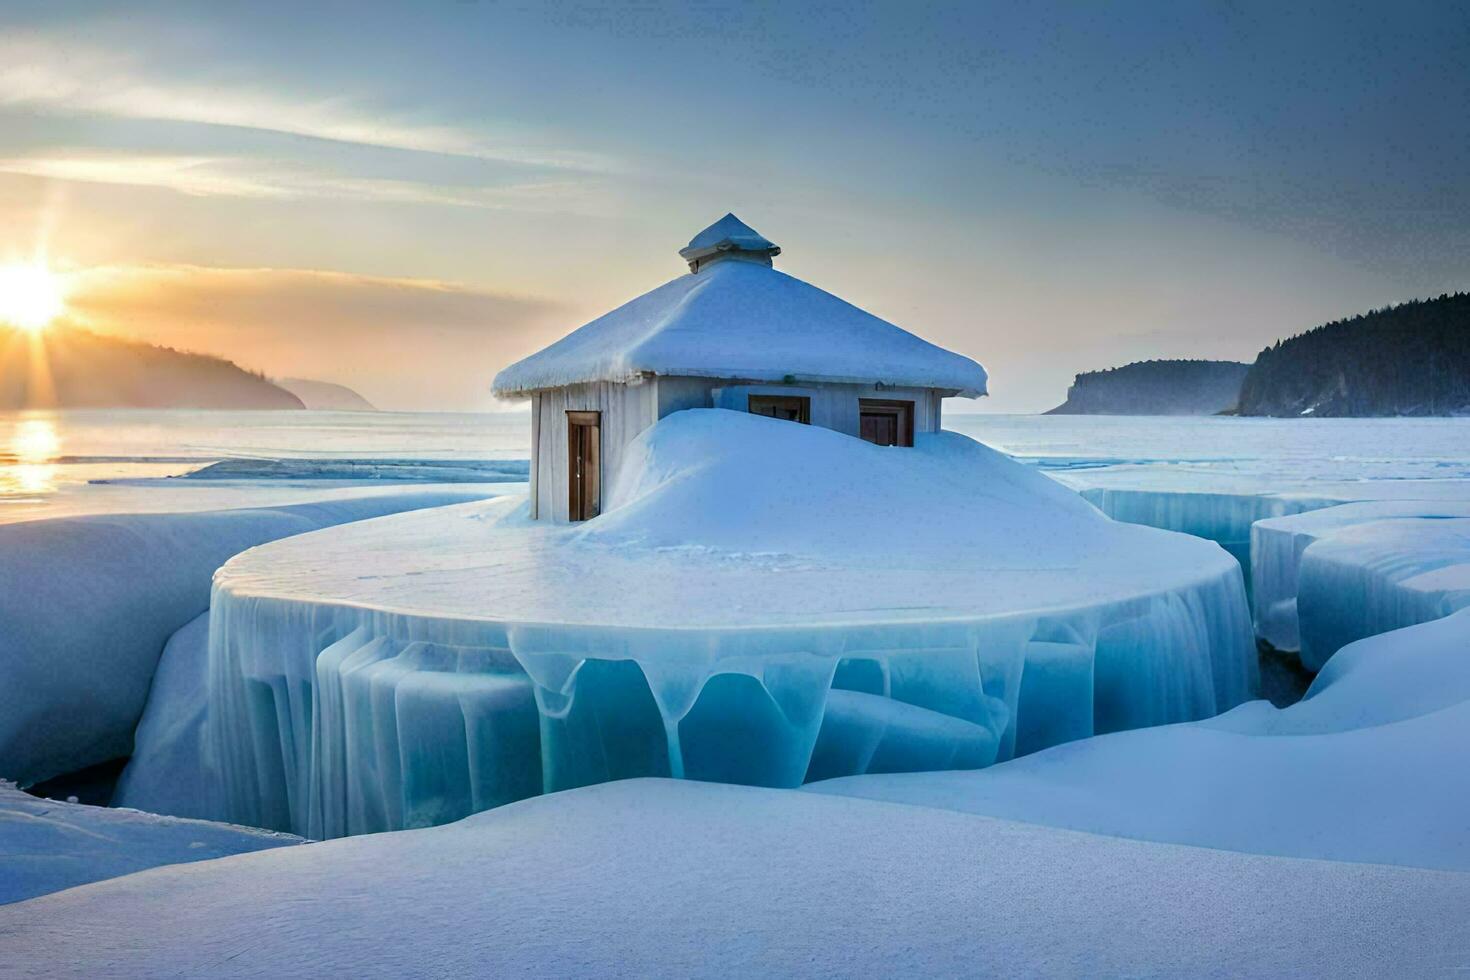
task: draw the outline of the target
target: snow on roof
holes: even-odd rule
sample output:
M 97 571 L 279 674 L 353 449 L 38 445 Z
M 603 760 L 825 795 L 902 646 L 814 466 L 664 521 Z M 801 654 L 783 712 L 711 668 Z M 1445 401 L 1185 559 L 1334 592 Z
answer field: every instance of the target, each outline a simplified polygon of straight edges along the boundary
M 506 398 L 576 383 L 605 381 L 626 382 L 647 374 L 767 381 L 879 383 L 950 390 L 969 398 L 987 394 L 986 370 L 970 358 L 945 350 L 809 284 L 754 261 L 719 261 L 662 285 L 591 322 L 544 349 L 502 370 L 493 381 L 493 393 Z M 758 242 L 776 248 L 730 214 L 694 239 L 684 253 L 732 242 L 749 252 Z

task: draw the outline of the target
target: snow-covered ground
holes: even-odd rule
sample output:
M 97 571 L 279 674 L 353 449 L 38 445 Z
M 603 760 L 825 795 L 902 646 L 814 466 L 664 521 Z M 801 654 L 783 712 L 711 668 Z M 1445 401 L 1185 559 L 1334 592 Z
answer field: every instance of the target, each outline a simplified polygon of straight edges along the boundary
M 1470 722 L 1470 612 L 1359 641 L 1341 650 L 1325 667 L 1302 702 L 1281 711 L 1259 700 L 1207 721 L 1107 735 L 1072 743 L 980 771 L 855 777 L 810 785 L 809 790 L 942 808 L 1111 835 L 1275 855 L 1470 871 L 1470 771 L 1463 759 Z
M 968 439 L 947 433 L 922 438 L 914 449 L 879 448 L 833 432 L 729 411 L 677 412 L 640 436 L 597 521 L 571 526 L 529 521 L 512 500 L 437 510 L 285 540 L 235 558 L 217 574 L 212 613 L 210 722 L 231 793 L 226 818 L 323 837 L 440 822 L 490 802 L 629 775 L 675 775 L 794 787 L 808 776 L 949 764 L 976 765 L 1093 733 L 1209 716 L 1249 697 L 1255 686 L 1255 656 L 1236 562 L 1209 542 L 1106 520 L 1068 489 Z M 829 688 L 843 691 L 826 712 Z
M 776 461 L 790 476 L 774 501 L 752 486 L 765 472 L 654 446 L 598 525 L 552 532 L 520 520 L 514 501 L 464 504 L 318 531 L 251 550 L 221 573 L 216 643 L 238 636 L 239 705 L 267 708 L 272 725 L 239 725 L 280 761 L 256 773 L 313 827 L 434 824 L 586 776 L 730 765 L 707 746 L 738 745 L 752 766 L 791 762 L 759 747 L 809 738 L 802 779 L 870 772 L 789 791 L 646 778 L 541 796 L 432 829 L 360 837 L 176 867 L 178 862 L 295 842 L 233 827 L 42 801 L 0 786 L 0 902 L 96 881 L 0 909 L 0 971 L 28 975 L 780 974 L 969 973 L 1187 975 L 1435 975 L 1470 964 L 1470 786 L 1460 757 L 1470 725 L 1470 611 L 1346 646 L 1327 661 L 1307 700 L 1282 712 L 1256 701 L 1209 720 L 1086 738 L 974 772 L 882 775 L 889 770 L 970 766 L 1115 727 L 1204 715 L 1202 661 L 1169 653 L 1249 631 L 1232 565 L 1214 548 L 1143 529 L 1096 525 L 982 452 L 959 464 L 938 442 L 901 458 L 919 473 L 884 472 L 882 450 L 856 474 L 805 448 Z M 1309 651 L 1450 612 L 1470 597 L 1464 506 L 1470 499 L 1470 421 L 987 419 L 977 432 L 1144 522 L 1203 532 L 1243 555 L 1252 519 L 1301 513 L 1264 524 L 1260 598 L 1299 601 Z M 142 630 L 164 651 L 118 798 L 180 812 L 213 812 L 204 727 L 209 618 L 179 607 L 178 629 L 121 617 L 142 598 L 175 601 L 173 558 L 209 546 L 217 511 L 274 511 L 390 493 L 473 492 L 476 487 L 351 488 L 320 476 L 424 477 L 420 462 L 355 418 L 353 435 L 381 451 L 343 453 L 328 472 L 309 462 L 232 464 L 207 479 L 86 486 L 0 508 L 0 542 L 15 609 L 53 634 L 44 606 L 64 599 L 93 662 Z M 79 669 L 66 682 L 11 687 L 52 699 L 42 745 L 64 721 L 86 733 L 117 693 Z M 103 569 L 76 561 L 74 520 L 36 521 L 40 509 L 114 529 Z M 736 672 L 695 698 L 674 663 Z M 816 659 L 828 663 L 818 724 L 807 692 Z M 38 591 L 12 559 L 55 561 Z M 187 515 L 195 519 L 161 532 L 136 514 Z M 355 774 L 339 794 L 311 783 L 326 772 Z M 414 440 L 435 453 L 429 422 L 412 418 Z M 1306 511 L 1340 501 L 1432 500 Z M 1208 610 L 1235 603 L 1238 622 L 1209 622 Z M 962 496 L 973 519 L 937 521 Z M 118 606 L 91 578 L 116 577 Z M 673 727 L 664 709 L 694 703 Z M 446 458 L 474 460 L 472 439 Z M 870 499 L 838 487 L 887 488 Z M 817 596 L 838 614 L 813 618 Z
M 16 788 L 14 784 L 0 780 L 0 906 L 84 884 L 163 865 L 176 865 L 299 843 L 300 839 L 289 835 L 196 820 L 184 820 L 125 809 L 105 808 L 37 798 Z M 0 975 L 14 968 L 7 960 L 8 944 L 0 939 Z M 57 954 L 56 961 L 65 962 L 64 954 Z
M 22 976 L 662 976 L 1064 975 L 1069 976 L 1425 976 L 1455 970 L 1470 960 L 1470 874 L 1281 858 L 1097 836 L 934 808 L 790 791 L 671 780 L 632 780 L 539 797 L 438 828 L 363 836 L 144 872 L 0 908 L 0 943 L 6 968 Z
M 26 784 L 128 755 L 158 658 L 172 634 L 208 608 L 211 576 L 227 558 L 263 542 L 331 525 L 414 509 L 481 499 L 506 491 L 504 484 L 364 486 L 288 486 L 210 487 L 196 491 L 188 480 L 122 488 L 124 496 L 147 501 L 148 511 L 108 512 L 114 495 L 69 498 L 60 517 L 32 509 L 30 518 L 0 523 L 0 710 L 0 776 Z M 86 499 L 86 513 L 77 514 L 75 500 Z

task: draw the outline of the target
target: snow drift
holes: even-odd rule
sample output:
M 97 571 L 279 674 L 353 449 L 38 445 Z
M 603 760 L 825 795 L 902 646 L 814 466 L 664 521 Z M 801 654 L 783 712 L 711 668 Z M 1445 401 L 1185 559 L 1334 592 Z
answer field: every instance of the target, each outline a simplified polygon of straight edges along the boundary
M 158 661 L 143 713 L 134 733 L 132 753 L 117 782 L 110 804 L 158 814 L 206 819 L 224 811 L 218 768 L 205 745 L 205 721 L 208 702 L 207 679 L 207 649 L 209 616 L 207 612 L 195 618 L 170 637 Z
M 88 883 L 159 866 L 201 861 L 229 855 L 300 843 L 299 837 L 196 820 L 182 820 L 129 810 L 98 807 L 37 798 L 21 791 L 12 784 L 0 780 L 0 906 Z M 53 950 L 53 959 L 65 962 L 66 954 Z M 0 929 L 0 948 L 7 948 Z M 6 961 L 0 967 L 7 970 L 13 966 Z
M 0 941 L 7 969 L 26 976 L 359 976 L 959 976 L 983 972 L 1006 976 L 1413 976 L 1433 974 L 1470 957 L 1470 874 L 1295 860 L 1108 838 L 936 809 L 781 790 L 665 780 L 636 780 L 537 798 L 438 828 L 358 837 L 155 870 L 0 908 Z
M 270 507 L 187 513 L 100 514 L 0 524 L 0 702 L 0 776 L 27 784 L 128 755 L 158 657 L 172 634 L 208 608 L 211 574 L 230 557 L 263 542 L 347 521 L 486 497 L 485 487 L 431 488 L 417 487 L 351 493 L 329 492 L 314 501 Z

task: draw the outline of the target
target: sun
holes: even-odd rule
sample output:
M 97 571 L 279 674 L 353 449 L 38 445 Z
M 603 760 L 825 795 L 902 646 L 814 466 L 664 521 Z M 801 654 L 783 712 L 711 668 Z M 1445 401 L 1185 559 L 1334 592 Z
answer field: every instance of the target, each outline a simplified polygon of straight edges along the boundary
M 0 264 L 0 323 L 35 333 L 42 331 L 64 311 L 64 299 L 60 280 L 43 262 Z

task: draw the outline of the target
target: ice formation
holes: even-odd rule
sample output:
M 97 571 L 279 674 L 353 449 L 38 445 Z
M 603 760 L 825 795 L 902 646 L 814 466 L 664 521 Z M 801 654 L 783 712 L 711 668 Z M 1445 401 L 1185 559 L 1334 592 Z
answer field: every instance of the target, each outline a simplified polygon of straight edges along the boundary
M 1342 499 L 1307 494 L 1236 493 L 1199 490 L 1087 487 L 1080 490 L 1084 497 L 1113 519 L 1190 534 L 1216 542 L 1241 564 L 1248 596 L 1253 594 L 1251 551 L 1251 528 L 1256 521 L 1300 513 L 1341 503 Z
M 1254 618 L 1257 635 L 1278 650 L 1295 652 L 1301 649 L 1297 615 L 1298 580 L 1302 554 L 1313 543 L 1349 527 L 1392 518 L 1470 518 L 1470 501 L 1378 500 L 1333 506 L 1292 516 L 1258 521 L 1251 528 L 1250 557 L 1254 587 Z
M 0 781 L 0 905 L 23 901 L 41 895 L 158 866 L 200 861 L 235 854 L 300 843 L 300 839 L 290 835 L 196 820 L 183 820 L 123 809 L 98 807 L 38 798 L 21 791 L 12 783 Z M 0 953 L 0 973 L 14 968 Z M 0 927 L 0 950 L 8 950 L 7 938 Z M 57 953 L 56 962 L 65 962 L 66 956 Z
M 211 743 L 218 749 L 229 819 L 327 837 L 438 823 L 535 793 L 635 775 L 662 775 L 794 787 L 810 777 L 944 765 L 977 766 L 1088 734 L 1204 717 L 1247 699 L 1256 684 L 1254 650 L 1236 562 L 1209 542 L 1109 521 L 1061 485 L 952 432 L 923 437 L 913 449 L 880 448 L 827 430 L 712 409 L 667 416 L 636 440 L 599 519 L 573 526 L 528 521 L 513 500 L 441 509 L 284 540 L 233 559 L 216 576 L 210 632 Z
M 1391 518 L 1346 528 L 1306 547 L 1299 562 L 1297 607 L 1302 664 L 1309 670 L 1320 670 L 1340 648 L 1357 639 L 1441 617 L 1470 605 L 1470 518 Z
M 23 976 L 352 977 L 455 976 L 969 976 L 980 970 L 1002 976 L 1428 976 L 1465 961 L 1470 952 L 1470 875 L 1412 868 L 1300 860 L 1104 837 L 926 807 L 772 789 L 667 780 L 633 780 L 536 798 L 440 827 L 284 848 L 102 882 L 0 909 L 4 968 Z
M 94 514 L 0 524 L 0 704 L 0 775 L 27 784 L 128 755 L 158 658 L 172 634 L 208 608 L 211 574 L 229 557 L 263 542 L 334 524 L 413 509 L 485 498 L 497 489 L 465 485 L 452 487 L 412 487 L 294 492 L 297 502 L 268 507 L 185 513 Z
M 1281 711 L 1260 700 L 1210 720 L 1113 734 L 1067 744 L 979 772 L 940 772 L 856 777 L 811 785 L 808 790 L 952 809 L 977 814 L 1124 837 L 1286 856 L 1470 871 L 1470 842 L 1465 815 L 1470 806 L 1470 768 L 1463 764 L 1464 734 L 1470 727 L 1470 609 L 1451 617 L 1360 640 L 1338 652 L 1320 673 L 1303 701 Z
M 1188 533 L 1216 541 L 1242 563 L 1248 596 L 1254 592 L 1250 550 L 1252 525 L 1336 505 L 1375 500 L 1470 502 L 1470 456 L 1466 456 L 1465 419 L 1266 420 L 1182 419 L 1167 420 L 1112 417 L 1073 417 L 1038 425 L 1032 419 L 948 415 L 946 425 L 988 441 L 1031 463 L 1079 492 L 1113 518 Z

